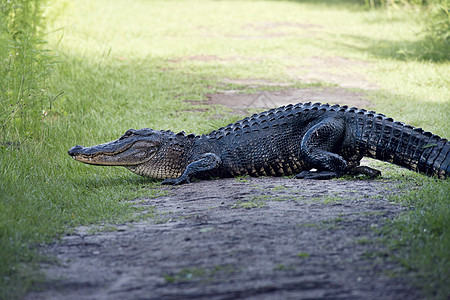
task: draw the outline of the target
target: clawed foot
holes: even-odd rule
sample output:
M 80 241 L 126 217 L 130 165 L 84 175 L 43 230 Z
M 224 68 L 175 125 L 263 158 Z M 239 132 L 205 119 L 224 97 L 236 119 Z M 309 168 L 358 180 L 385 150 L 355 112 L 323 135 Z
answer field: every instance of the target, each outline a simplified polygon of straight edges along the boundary
M 328 171 L 319 171 L 315 172 L 309 171 L 304 171 L 294 176 L 294 178 L 301 179 L 309 179 L 326 180 L 339 177 L 337 173 L 336 172 Z
M 381 176 L 381 171 L 365 166 L 360 166 L 353 168 L 348 174 L 353 176 L 360 175 L 364 175 L 369 177 L 372 179 Z
M 160 183 L 163 185 L 179 185 L 185 183 L 190 183 L 190 181 L 188 177 L 182 177 L 182 176 L 178 178 L 174 178 L 166 179 Z

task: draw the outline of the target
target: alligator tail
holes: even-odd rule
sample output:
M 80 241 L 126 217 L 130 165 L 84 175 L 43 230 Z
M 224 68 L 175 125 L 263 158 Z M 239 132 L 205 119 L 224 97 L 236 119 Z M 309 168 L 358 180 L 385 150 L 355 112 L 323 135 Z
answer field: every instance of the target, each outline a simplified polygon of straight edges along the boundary
M 355 111 L 354 123 L 356 130 L 354 131 L 355 143 L 355 149 L 361 155 L 392 163 L 429 176 L 436 176 L 441 179 L 450 178 L 450 145 L 449 141 L 431 133 L 400 122 L 395 121 L 380 114 L 363 110 Z

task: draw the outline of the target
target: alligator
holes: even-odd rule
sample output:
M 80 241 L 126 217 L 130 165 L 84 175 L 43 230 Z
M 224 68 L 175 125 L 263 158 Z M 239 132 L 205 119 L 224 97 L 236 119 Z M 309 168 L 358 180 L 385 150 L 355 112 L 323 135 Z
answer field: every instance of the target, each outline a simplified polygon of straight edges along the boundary
M 326 179 L 337 178 L 347 174 L 355 175 L 362 174 L 372 177 L 381 176 L 381 171 L 359 164 L 363 156 L 392 163 L 426 175 L 446 179 L 450 174 L 450 143 L 436 135 L 392 119 L 382 114 L 353 107 L 315 103 L 297 103 L 259 113 L 203 135 L 188 134 L 147 128 L 137 130 L 129 129 L 119 139 L 103 144 L 90 147 L 74 146 L 67 153 L 76 160 L 87 164 L 107 166 L 123 166 L 136 174 L 157 179 L 163 179 L 162 184 L 175 184 L 190 183 L 192 178 L 203 179 L 242 176 L 284 176 L 295 175 L 295 178 L 312 179 Z

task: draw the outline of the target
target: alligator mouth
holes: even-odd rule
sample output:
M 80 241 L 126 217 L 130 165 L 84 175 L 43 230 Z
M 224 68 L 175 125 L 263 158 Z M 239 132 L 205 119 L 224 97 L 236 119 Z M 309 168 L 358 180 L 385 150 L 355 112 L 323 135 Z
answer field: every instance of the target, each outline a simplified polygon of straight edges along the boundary
M 129 165 L 135 165 L 141 163 L 141 162 L 126 160 L 121 159 L 124 153 L 132 147 L 134 143 L 130 143 L 113 152 L 100 150 L 94 150 L 100 146 L 84 147 L 77 145 L 71 148 L 67 153 L 75 160 L 84 163 L 88 164 L 108 166 L 109 165 L 118 165 L 122 166 Z M 99 145 L 106 148 L 106 143 L 105 146 Z M 131 152 L 137 152 L 136 151 Z

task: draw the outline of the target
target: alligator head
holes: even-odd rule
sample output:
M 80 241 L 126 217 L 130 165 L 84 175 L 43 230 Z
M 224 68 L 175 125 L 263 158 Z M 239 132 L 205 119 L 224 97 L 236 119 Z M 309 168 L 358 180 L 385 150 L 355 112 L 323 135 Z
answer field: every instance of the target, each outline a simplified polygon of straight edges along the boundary
M 135 173 L 144 176 L 160 179 L 175 178 L 181 175 L 183 169 L 186 165 L 184 154 L 185 146 L 188 146 L 189 142 L 183 140 L 187 138 L 184 132 L 177 134 L 170 131 L 160 131 L 147 128 L 137 130 L 130 129 L 120 138 L 111 142 L 90 147 L 84 147 L 77 145 L 71 148 L 67 153 L 75 160 L 88 164 L 106 166 L 123 166 Z M 173 147 L 174 142 L 179 147 Z
M 123 136 L 118 139 L 111 142 L 90 147 L 84 147 L 77 145 L 71 148 L 67 153 L 73 158 L 78 161 L 88 164 L 108 166 L 133 166 L 142 164 L 152 159 L 161 147 L 162 136 L 158 130 L 146 129 L 135 130 L 131 129 L 125 132 Z

